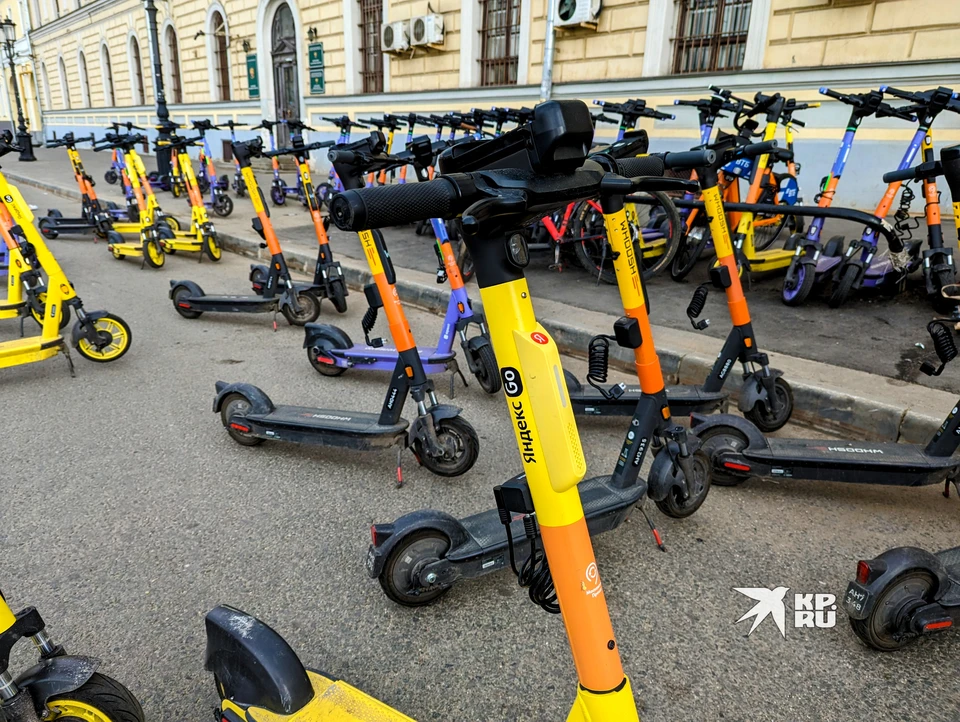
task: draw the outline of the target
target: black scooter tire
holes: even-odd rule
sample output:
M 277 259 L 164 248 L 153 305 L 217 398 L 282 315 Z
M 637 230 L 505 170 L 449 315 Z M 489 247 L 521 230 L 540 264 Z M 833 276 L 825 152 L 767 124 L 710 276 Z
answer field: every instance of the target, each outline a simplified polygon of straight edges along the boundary
M 329 299 L 338 313 L 345 313 L 347 310 L 346 289 L 343 281 L 339 279 L 331 282 L 330 287 L 331 290 Z
M 682 281 L 693 270 L 700 259 L 708 243 L 712 238 L 709 227 L 705 227 L 701 238 L 692 243 L 689 234 L 685 235 L 671 264 L 670 271 L 671 278 L 675 281 Z
M 316 320 L 320 314 L 320 300 L 308 291 L 297 291 L 297 304 L 301 307 L 301 312 L 295 315 L 289 306 L 284 306 L 281 310 L 281 312 L 287 320 L 290 325 L 299 326 L 303 326 Z
M 847 265 L 842 271 L 841 275 L 837 282 L 828 302 L 829 308 L 837 308 L 843 305 L 848 299 L 852 292 L 855 283 L 859 275 L 860 270 L 857 266 Z
M 46 702 L 46 710 L 52 718 L 55 709 L 59 706 L 68 710 L 72 707 L 71 702 L 78 703 L 88 710 L 92 708 L 98 712 L 95 718 L 109 720 L 109 722 L 144 722 L 144 715 L 140 703 L 132 693 L 119 682 L 105 675 L 94 673 L 85 683 L 75 690 L 53 697 Z M 73 714 L 68 713 L 64 717 L 72 718 Z
M 897 651 L 912 642 L 916 637 L 890 633 L 890 628 L 897 621 L 889 618 L 890 613 L 897 615 L 904 604 L 912 601 L 918 605 L 932 601 L 936 582 L 930 571 L 923 569 L 911 569 L 898 576 L 880 593 L 870 615 L 864 620 L 849 619 L 855 635 L 865 644 L 879 651 Z
M 475 361 L 479 368 L 474 374 L 479 384 L 484 391 L 489 394 L 495 394 L 501 389 L 502 385 L 496 358 L 492 345 L 488 342 L 479 346 L 475 350 Z
M 426 563 L 444 558 L 450 547 L 450 540 L 442 531 L 435 529 L 424 529 L 409 534 L 394 546 L 384 561 L 378 580 L 384 592 L 389 599 L 399 605 L 407 607 L 419 607 L 427 605 L 444 595 L 452 587 L 442 586 L 419 588 L 403 584 L 404 578 L 409 576 L 407 572 Z M 397 569 L 399 564 L 403 564 L 403 568 Z
M 47 218 L 41 218 L 38 223 L 38 229 L 45 238 L 51 239 L 55 239 L 59 236 L 59 232 L 55 229 L 55 222 Z
M 144 241 L 142 247 L 143 258 L 148 266 L 157 269 L 163 267 L 165 260 L 165 252 L 161 243 L 158 239 L 150 239 Z
M 229 420 L 237 408 L 242 413 L 250 409 L 250 402 L 246 397 L 238 393 L 232 393 L 223 399 L 221 406 L 221 421 L 231 438 L 239 444 L 250 447 L 259 445 L 263 443 L 265 439 L 250 435 L 236 429 L 231 429 Z
M 320 374 L 329 377 L 337 377 L 343 374 L 347 369 L 343 367 L 332 364 L 323 363 L 318 360 L 315 350 L 315 346 L 309 346 L 307 350 L 308 359 L 312 367 Z M 327 326 L 327 330 L 324 335 L 324 340 L 330 343 L 330 348 L 343 350 L 352 347 L 353 343 L 349 336 L 343 331 L 335 326 Z
M 781 291 L 781 300 L 785 305 L 794 307 L 802 305 L 806 302 L 815 285 L 816 277 L 815 265 L 805 265 L 795 260 L 796 267 L 794 270 L 794 280 L 798 275 L 802 275 L 802 277 L 797 285 L 796 293 L 792 296 L 787 296 L 785 292 L 786 288 L 786 280 L 784 283 L 784 287 Z
M 787 381 L 781 377 L 777 377 L 774 382 L 774 387 L 777 399 L 782 405 L 779 411 L 773 414 L 768 414 L 759 403 L 743 414 L 746 418 L 753 422 L 763 433 L 771 433 L 780 429 L 787 423 L 792 415 L 794 404 L 792 389 Z
M 419 439 L 414 441 L 414 450 L 421 465 L 433 474 L 443 477 L 458 477 L 470 470 L 475 463 L 479 453 L 479 438 L 474 428 L 460 416 L 438 420 L 435 426 L 438 439 L 443 443 L 446 437 L 450 437 L 458 447 L 452 459 L 444 458 L 440 459 L 432 457 L 427 453 Z
M 192 291 L 187 286 L 179 285 L 173 290 L 171 298 L 175 309 L 183 318 L 190 319 L 198 319 L 202 314 L 202 312 L 183 308 L 178 305 L 178 301 L 183 297 L 187 297 L 192 295 Z
M 682 499 L 671 490 L 664 499 L 655 502 L 659 510 L 667 516 L 678 519 L 687 518 L 697 511 L 702 505 L 708 495 L 711 484 L 711 477 L 710 462 L 706 454 L 698 450 L 692 457 L 696 478 L 687 482 L 690 489 L 690 493 L 687 499 Z
M 748 439 L 737 429 L 727 426 L 714 426 L 701 434 L 697 434 L 700 444 L 700 449 L 706 456 L 709 466 L 711 478 L 711 485 L 722 486 L 738 486 L 750 478 L 746 475 L 731 472 L 718 467 L 715 457 L 724 450 L 740 450 L 748 447 Z
M 221 194 L 217 198 L 213 205 L 213 209 L 216 214 L 221 217 L 227 217 L 231 215 L 234 209 L 234 204 L 231 198 L 225 194 Z
M 113 185 L 117 184 L 119 177 L 118 173 L 115 170 L 111 169 L 106 171 L 104 175 L 104 179 L 108 184 Z

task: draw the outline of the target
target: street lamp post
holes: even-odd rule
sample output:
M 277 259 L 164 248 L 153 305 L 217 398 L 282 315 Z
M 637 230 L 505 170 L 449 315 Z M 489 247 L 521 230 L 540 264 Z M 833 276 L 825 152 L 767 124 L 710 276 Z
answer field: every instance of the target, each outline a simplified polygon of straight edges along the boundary
M 23 112 L 16 71 L 14 47 L 16 36 L 16 25 L 10 18 L 0 21 L 0 27 L 2 27 L 4 43 L 6 50 L 11 72 L 17 113 L 17 140 L 21 149 L 19 157 L 19 161 L 35 161 L 32 138 L 28 131 Z
M 156 114 L 159 121 L 158 141 L 169 141 L 171 136 L 168 129 L 169 113 L 165 98 L 157 22 L 157 10 L 154 0 L 143 0 L 146 14 L 151 57 L 153 67 L 154 85 L 156 100 Z M 171 149 L 167 146 L 160 146 L 157 150 L 157 165 L 159 176 L 169 176 L 171 172 Z

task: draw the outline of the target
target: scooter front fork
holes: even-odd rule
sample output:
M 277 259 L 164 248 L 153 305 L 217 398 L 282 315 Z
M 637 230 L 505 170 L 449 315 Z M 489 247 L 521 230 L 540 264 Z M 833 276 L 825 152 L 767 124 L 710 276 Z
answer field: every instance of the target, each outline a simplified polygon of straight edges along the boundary
M 805 243 L 798 245 L 785 274 L 784 283 L 785 286 L 792 286 L 795 282 L 795 275 L 803 263 L 811 264 L 815 268 L 822 254 L 822 247 L 820 243 L 807 241 Z

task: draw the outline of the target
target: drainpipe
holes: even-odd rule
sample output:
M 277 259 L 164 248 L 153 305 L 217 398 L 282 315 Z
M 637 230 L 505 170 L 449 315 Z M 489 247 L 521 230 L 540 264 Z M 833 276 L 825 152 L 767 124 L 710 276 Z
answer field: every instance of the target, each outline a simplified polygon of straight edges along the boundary
M 555 46 L 555 20 L 556 8 L 558 0 L 547 0 L 547 11 L 541 86 L 540 91 L 540 100 L 545 101 L 551 99 L 553 82 L 553 70 Z

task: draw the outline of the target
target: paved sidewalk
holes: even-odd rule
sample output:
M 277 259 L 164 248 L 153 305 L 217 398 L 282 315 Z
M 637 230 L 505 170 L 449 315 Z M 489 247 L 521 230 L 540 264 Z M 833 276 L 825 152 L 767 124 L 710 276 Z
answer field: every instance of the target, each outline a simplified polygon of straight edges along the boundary
M 796 389 L 797 421 L 822 429 L 868 438 L 920 441 L 927 437 L 955 402 L 956 373 L 932 379 L 918 375 L 919 359 L 929 352 L 914 345 L 919 342 L 930 348 L 924 326 L 934 315 L 926 304 L 909 293 L 895 300 L 859 301 L 833 313 L 822 303 L 798 309 L 787 308 L 778 301 L 779 280 L 755 282 L 748 294 L 760 343 Z M 540 318 L 553 330 L 566 352 L 581 356 L 591 335 L 608 329 L 620 306 L 615 286 L 598 285 L 580 269 L 570 269 L 561 276 L 545 269 L 547 259 L 535 256 L 528 275 Z M 694 283 L 676 284 L 667 277 L 654 279 L 649 288 L 656 343 L 666 369 L 676 381 L 701 382 L 730 327 L 722 294 L 713 293 L 704 316 L 716 319 L 705 333 L 690 332 L 684 312 Z M 445 306 L 444 286 L 436 286 L 432 273 L 436 263 L 431 244 L 408 229 L 396 228 L 386 234 L 395 265 L 405 269 L 401 276 L 403 299 L 438 311 Z M 316 255 L 313 230 L 303 209 L 296 203 L 270 210 L 291 267 L 310 270 Z M 40 150 L 36 164 L 7 164 L 4 170 L 10 180 L 74 200 L 79 195 L 64 172 L 65 159 L 62 154 Z M 227 248 L 250 256 L 264 256 L 249 223 L 248 201 L 238 198 L 231 218 L 214 220 Z M 351 283 L 361 283 L 367 270 L 355 235 L 332 230 L 332 242 Z M 102 198 L 121 200 L 120 189 L 101 180 L 107 165 L 102 156 L 86 153 L 84 159 L 89 174 L 101 179 L 96 188 Z M 43 214 L 48 204 L 70 214 L 71 204 L 31 193 Z M 185 216 L 187 208 L 167 194 L 160 194 L 160 201 L 168 212 Z M 620 365 L 628 369 L 628 359 L 621 353 Z M 270 174 L 262 175 L 266 186 Z

